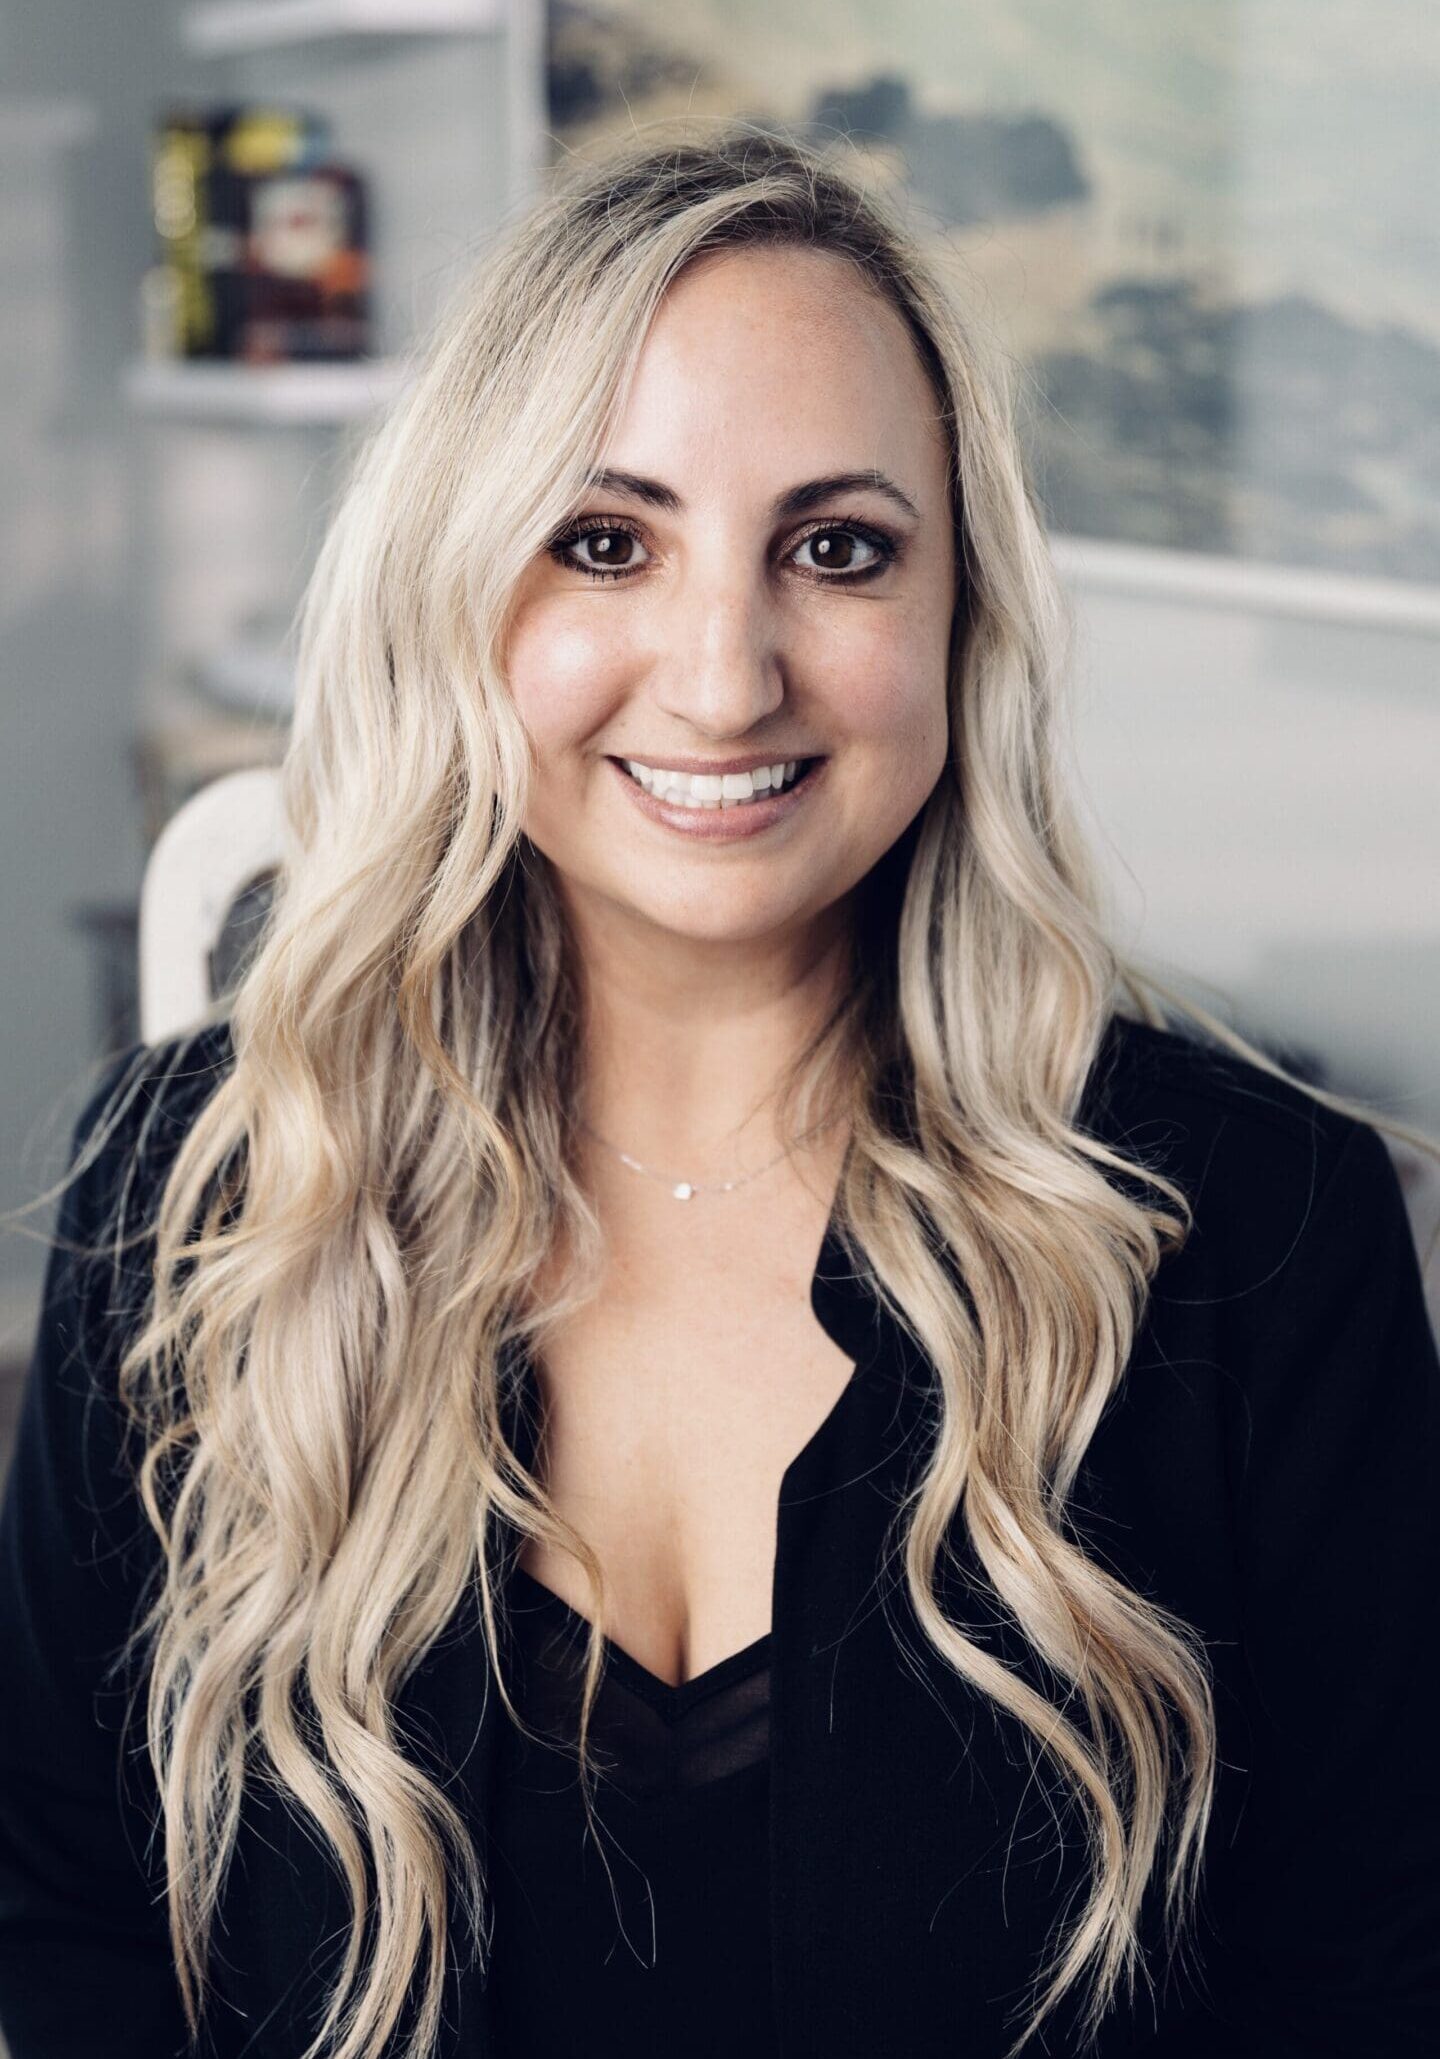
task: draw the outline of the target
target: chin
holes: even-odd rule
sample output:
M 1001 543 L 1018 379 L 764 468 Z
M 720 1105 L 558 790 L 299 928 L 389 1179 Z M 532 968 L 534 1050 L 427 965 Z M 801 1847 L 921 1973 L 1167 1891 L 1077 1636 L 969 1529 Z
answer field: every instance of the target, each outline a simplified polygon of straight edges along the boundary
M 632 896 L 615 896 L 616 901 L 632 918 L 676 938 L 695 943 L 709 943 L 719 946 L 757 942 L 812 919 L 810 902 L 766 902 L 762 905 L 712 889 L 704 897 L 703 906 L 637 900 Z

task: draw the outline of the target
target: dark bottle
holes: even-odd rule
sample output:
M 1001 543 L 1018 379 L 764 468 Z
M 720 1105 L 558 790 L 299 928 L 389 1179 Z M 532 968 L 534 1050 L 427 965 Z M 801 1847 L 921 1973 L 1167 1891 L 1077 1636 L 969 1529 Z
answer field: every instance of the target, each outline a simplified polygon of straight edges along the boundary
M 198 358 L 243 357 L 252 292 L 247 246 L 254 186 L 275 174 L 303 171 L 320 160 L 328 144 L 325 125 L 305 111 L 265 105 L 225 104 L 167 109 L 153 126 L 151 152 L 152 205 L 160 255 L 157 280 L 148 281 L 151 304 L 164 308 L 165 344 L 176 355 Z
M 326 162 L 301 171 L 280 172 L 249 181 L 245 254 L 247 301 L 241 353 L 251 363 L 354 359 L 368 354 L 370 271 L 365 188 L 358 174 L 346 167 Z

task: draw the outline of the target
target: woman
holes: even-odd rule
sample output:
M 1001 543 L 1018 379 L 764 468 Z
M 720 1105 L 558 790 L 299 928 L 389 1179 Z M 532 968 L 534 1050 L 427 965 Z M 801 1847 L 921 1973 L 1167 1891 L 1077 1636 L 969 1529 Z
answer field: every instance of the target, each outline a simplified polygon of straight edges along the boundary
M 204 2051 L 363 2059 L 673 2048 L 718 2053 L 1302 2055 L 1433 2050 L 1439 2028 L 1440 1798 L 1430 1750 L 1436 1359 L 1398 1181 L 1375 1124 L 1190 1009 L 1217 1042 L 1181 1034 L 1108 936 L 1061 772 L 1065 616 L 1017 457 L 1004 382 L 892 213 L 824 156 L 739 126 L 642 140 L 566 181 L 489 259 L 356 471 L 309 590 L 284 798 L 292 837 L 264 941 L 231 1002 L 191 1036 L 121 1055 L 82 1116 L 5 1516 L 1 2017 L 17 2059 Z

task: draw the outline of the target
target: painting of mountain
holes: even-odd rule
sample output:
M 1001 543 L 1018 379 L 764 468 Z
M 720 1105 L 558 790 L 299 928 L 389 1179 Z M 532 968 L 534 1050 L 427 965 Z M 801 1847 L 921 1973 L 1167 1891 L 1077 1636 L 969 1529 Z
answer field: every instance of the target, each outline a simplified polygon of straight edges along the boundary
M 1440 10 L 1404 0 L 1264 0 L 1008 0 L 1003 8 L 970 0 L 663 0 L 549 0 L 550 128 L 556 157 L 674 114 L 747 120 L 842 149 L 904 201 L 978 322 L 1015 365 L 1030 473 L 1052 528 L 1061 533 L 1440 586 L 1440 87 Z

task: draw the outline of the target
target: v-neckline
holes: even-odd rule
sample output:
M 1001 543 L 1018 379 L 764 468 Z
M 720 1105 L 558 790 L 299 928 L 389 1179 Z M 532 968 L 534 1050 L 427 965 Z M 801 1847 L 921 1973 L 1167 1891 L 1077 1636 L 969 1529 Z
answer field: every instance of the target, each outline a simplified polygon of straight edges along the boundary
M 851 1253 L 838 1228 L 838 1201 L 827 1219 L 809 1284 L 810 1307 L 822 1329 L 852 1361 L 850 1374 L 827 1413 L 786 1467 L 777 1496 L 777 1518 L 793 1502 L 806 1501 L 826 1489 L 812 1486 L 831 1442 L 842 1433 L 843 1422 L 885 1351 L 886 1325 L 882 1307 L 853 1266 Z M 602 1634 L 602 1643 L 614 1675 L 623 1680 L 671 1722 L 678 1721 L 692 1705 L 732 1681 L 754 1670 L 768 1650 L 774 1635 L 773 1629 L 678 1686 L 661 1679 L 613 1639 Z M 534 1464 L 538 1411 L 534 1370 L 522 1342 L 511 1338 L 505 1349 L 514 1359 L 512 1392 L 521 1397 L 514 1432 L 517 1450 L 526 1468 Z M 578 1636 L 588 1638 L 591 1621 L 516 1561 L 508 1577 L 524 1586 L 532 1605 L 566 1621 Z
M 748 1645 L 728 1655 L 681 1683 L 669 1683 L 646 1667 L 612 1637 L 601 1637 L 612 1674 L 642 1694 L 668 1721 L 678 1721 L 694 1703 L 755 1671 L 768 1654 L 773 1632 L 767 1631 Z M 511 1568 L 510 1579 L 524 1589 L 531 1606 L 539 1607 L 569 1624 L 579 1636 L 588 1637 L 591 1627 L 590 1619 L 518 1563 Z

